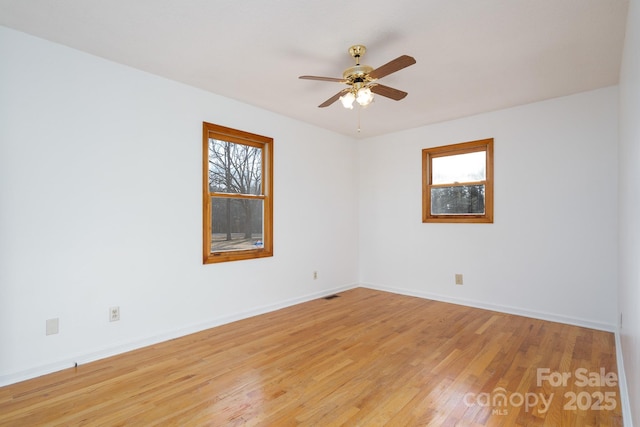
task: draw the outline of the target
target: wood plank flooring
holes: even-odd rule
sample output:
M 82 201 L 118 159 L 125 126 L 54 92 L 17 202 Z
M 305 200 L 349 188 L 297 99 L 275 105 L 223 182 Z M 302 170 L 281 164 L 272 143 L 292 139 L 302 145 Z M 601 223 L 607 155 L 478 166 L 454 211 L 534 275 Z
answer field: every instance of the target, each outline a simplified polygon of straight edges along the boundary
M 0 388 L 0 426 L 78 425 L 185 426 L 383 426 L 622 426 L 616 362 L 614 338 L 611 333 L 360 288 L 344 292 L 332 300 L 319 299 L 10 386 Z

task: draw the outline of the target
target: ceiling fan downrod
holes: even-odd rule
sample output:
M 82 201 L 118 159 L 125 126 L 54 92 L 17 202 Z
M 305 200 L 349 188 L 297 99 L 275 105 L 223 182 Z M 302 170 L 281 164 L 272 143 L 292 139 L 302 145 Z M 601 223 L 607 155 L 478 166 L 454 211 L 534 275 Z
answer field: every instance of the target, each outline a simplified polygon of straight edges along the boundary
M 355 59 L 356 63 L 356 65 L 360 65 L 360 58 L 364 55 L 366 51 L 366 47 L 363 45 L 354 45 L 349 48 L 349 52 L 351 56 Z

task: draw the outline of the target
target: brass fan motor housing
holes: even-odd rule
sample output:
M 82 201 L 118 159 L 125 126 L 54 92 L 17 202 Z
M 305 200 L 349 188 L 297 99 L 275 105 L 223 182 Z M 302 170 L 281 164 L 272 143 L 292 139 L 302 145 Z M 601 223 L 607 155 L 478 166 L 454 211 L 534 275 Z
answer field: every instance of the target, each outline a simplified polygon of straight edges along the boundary
M 352 67 L 347 68 L 343 73 L 343 78 L 351 83 L 358 82 L 371 81 L 368 76 L 373 70 L 372 66 L 364 65 L 357 65 Z
M 366 83 L 371 81 L 374 79 L 369 78 L 369 73 L 373 72 L 373 67 L 366 65 L 360 65 L 360 58 L 366 53 L 366 47 L 363 45 L 354 45 L 349 48 L 349 52 L 356 62 L 355 66 L 347 68 L 343 73 L 343 77 L 346 81 L 347 84 L 352 85 L 358 83 Z

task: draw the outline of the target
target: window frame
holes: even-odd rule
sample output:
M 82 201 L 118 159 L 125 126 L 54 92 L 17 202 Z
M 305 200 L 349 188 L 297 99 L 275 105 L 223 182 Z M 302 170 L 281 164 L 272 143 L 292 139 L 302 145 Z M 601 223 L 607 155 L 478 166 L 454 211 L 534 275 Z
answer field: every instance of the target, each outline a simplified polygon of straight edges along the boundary
M 494 186 L 493 171 L 494 167 L 493 152 L 493 138 L 479 140 L 423 149 L 422 154 L 422 223 L 493 223 L 494 211 L 493 207 L 494 201 Z M 461 186 L 479 184 L 485 185 L 485 214 L 431 214 L 431 189 L 446 186 L 453 186 L 449 184 L 437 185 L 432 185 L 432 159 L 435 158 L 477 152 L 486 151 L 486 175 L 484 181 L 455 183 L 455 186 Z
M 208 264 L 260 258 L 273 256 L 273 138 L 247 132 L 206 122 L 203 122 L 203 178 L 203 264 Z M 225 193 L 211 192 L 209 185 L 209 138 L 261 148 L 262 155 L 261 164 L 262 191 L 260 195 L 233 193 Z M 262 239 L 263 245 L 254 249 L 250 249 L 227 251 L 211 251 L 212 232 L 211 215 L 211 197 L 239 199 L 263 200 L 263 234 Z

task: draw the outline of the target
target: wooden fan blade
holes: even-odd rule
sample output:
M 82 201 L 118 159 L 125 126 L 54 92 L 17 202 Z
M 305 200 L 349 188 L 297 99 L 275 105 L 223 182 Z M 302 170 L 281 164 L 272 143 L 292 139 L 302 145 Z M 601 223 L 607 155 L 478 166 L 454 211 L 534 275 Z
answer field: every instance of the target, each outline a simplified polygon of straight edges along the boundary
M 342 90 L 318 106 L 319 108 L 323 108 L 328 106 L 332 104 L 339 99 L 341 95 L 346 91 L 344 90 Z
M 408 93 L 400 90 L 383 85 L 375 84 L 370 87 L 371 91 L 376 94 L 398 101 L 406 97 Z
M 299 76 L 299 79 L 317 80 L 322 81 L 337 82 L 343 83 L 347 82 L 343 79 L 327 77 L 311 76 L 303 75 L 305 76 Z
M 400 70 L 405 68 L 416 63 L 416 60 L 412 57 L 407 55 L 403 55 L 379 67 L 372 71 L 369 75 L 372 79 L 378 79 Z

